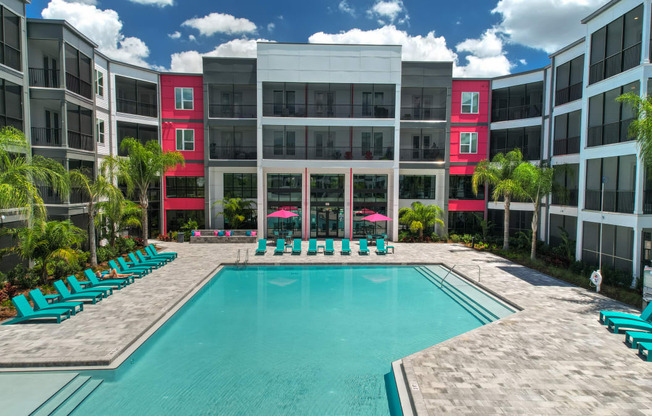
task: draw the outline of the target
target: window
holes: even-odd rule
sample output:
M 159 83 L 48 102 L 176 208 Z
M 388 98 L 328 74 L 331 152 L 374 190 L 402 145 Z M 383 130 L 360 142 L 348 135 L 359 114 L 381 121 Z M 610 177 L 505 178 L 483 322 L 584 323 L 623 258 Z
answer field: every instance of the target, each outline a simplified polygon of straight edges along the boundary
M 178 231 L 190 220 L 197 221 L 199 230 L 205 228 L 205 215 L 204 210 L 166 210 L 167 228 L 166 228 L 168 232 L 173 231 Z
M 19 71 L 21 71 L 21 54 L 20 17 L 3 7 L 0 8 L 2 15 L 1 22 L 2 30 L 0 30 L 0 63 Z
M 194 130 L 190 129 L 176 129 L 176 150 L 183 151 L 194 151 Z
M 477 149 L 478 133 L 476 132 L 468 132 L 466 133 L 460 133 L 460 153 L 469 154 L 473 154 L 477 153 Z
M 555 117 L 554 126 L 554 155 L 562 155 L 579 153 L 580 149 L 581 119 L 581 109 L 573 112 L 559 115 Z
M 95 91 L 97 96 L 103 97 L 104 95 L 104 83 L 103 72 L 99 71 L 100 70 L 95 70 Z
M 193 110 L 193 88 L 186 88 L 176 87 L 175 90 L 175 109 L 182 110 Z
M 298 214 L 297 216 L 285 219 L 277 218 L 271 218 L 267 219 L 267 236 L 273 236 L 274 231 L 282 230 L 291 231 L 296 235 L 300 235 L 302 227 L 302 174 L 267 174 L 267 215 L 282 208 Z
M 11 126 L 23 131 L 23 111 L 22 88 L 20 85 L 4 80 L 0 78 L 0 127 Z
M 631 154 L 626 156 L 614 157 L 599 159 L 591 159 L 587 160 L 585 199 L 585 209 L 589 210 L 625 213 L 633 214 L 635 194 L 634 188 L 636 175 L 636 156 Z M 604 185 L 604 196 L 602 190 L 602 178 L 606 178 Z
M 255 199 L 257 198 L 257 175 L 254 173 L 224 173 L 223 177 L 224 181 L 224 198 L 232 198 Z
M 464 114 L 477 114 L 479 111 L 479 92 L 462 92 L 462 103 L 461 112 Z
M 97 142 L 101 144 L 104 144 L 105 140 L 105 124 L 104 120 L 98 119 L 96 121 L 97 138 Z
M 626 14 L 613 21 L 606 26 L 598 30 L 591 35 L 591 50 L 589 74 L 589 85 L 623 72 L 640 64 L 643 21 L 643 5 L 640 5 Z
M 504 154 L 515 149 L 520 149 L 523 155 L 523 160 L 536 160 L 540 159 L 541 138 L 541 127 L 532 127 L 496 130 L 491 130 L 490 151 L 490 158 L 493 158 L 496 154 L 500 153 Z
M 584 54 L 574 59 L 557 67 L 556 76 L 556 86 L 555 105 L 561 105 L 582 98 L 583 69 L 584 65 Z
M 606 224 L 602 225 L 602 236 L 600 236 L 600 224 L 591 222 L 583 222 L 582 247 L 582 261 L 595 265 L 599 264 L 600 248 L 602 249 L 602 265 L 631 273 L 633 264 L 633 247 L 634 233 L 633 228 L 617 226 Z M 602 247 L 600 247 L 600 240 L 602 240 Z
M 485 192 L 483 184 L 478 186 L 477 194 L 474 194 L 472 190 L 472 175 L 450 175 L 449 180 L 449 199 L 458 200 L 485 200 Z
M 420 200 L 427 199 L 436 199 L 436 176 L 432 175 L 399 175 L 399 199 L 416 199 Z
M 157 117 L 157 84 L 119 76 L 115 76 L 116 98 L 116 106 L 117 112 L 133 114 L 151 117 Z
M 368 234 L 379 234 L 387 232 L 387 222 L 382 222 L 370 223 L 361 219 L 370 211 L 381 214 L 387 215 L 387 192 L 388 175 L 353 175 L 353 209 L 354 213 L 353 222 L 353 237 L 360 237 L 365 236 Z
M 514 120 L 541 116 L 543 103 L 543 82 L 529 83 L 531 84 L 520 85 L 499 89 L 493 90 L 492 97 L 492 122 Z
M 168 176 L 166 179 L 166 198 L 204 198 L 204 177 L 184 177 Z
M 528 232 L 531 231 L 531 227 L 533 212 L 531 211 L 519 211 L 511 209 L 510 211 L 509 222 L 509 236 L 515 236 L 520 231 Z M 504 210 L 489 209 L 488 212 L 488 220 L 493 223 L 493 227 L 491 230 L 492 235 L 502 236 L 504 231 Z
M 566 164 L 555 166 L 554 181 L 559 185 L 559 191 L 552 194 L 552 199 L 551 203 L 554 205 L 564 205 L 577 207 L 578 203 L 579 164 Z
M 635 139 L 629 135 L 629 125 L 634 119 L 634 112 L 630 105 L 617 102 L 616 99 L 621 95 L 628 92 L 639 93 L 639 82 L 637 81 L 589 98 L 589 115 L 587 147 L 597 146 L 629 141 Z
M 155 126 L 122 122 L 118 121 L 117 126 L 118 154 L 120 156 L 127 156 L 126 152 L 121 147 L 122 140 L 127 137 L 131 137 L 134 138 L 143 144 L 153 140 L 158 142 L 158 128 Z
M 93 92 L 92 75 L 91 58 L 85 55 L 70 45 L 71 44 L 65 44 L 65 52 L 66 88 L 70 91 L 83 96 L 92 100 Z
M 468 234 L 473 235 L 481 232 L 480 221 L 484 220 L 484 212 L 480 211 L 476 212 L 453 211 L 449 211 L 448 220 L 449 234 L 456 234 L 461 235 Z

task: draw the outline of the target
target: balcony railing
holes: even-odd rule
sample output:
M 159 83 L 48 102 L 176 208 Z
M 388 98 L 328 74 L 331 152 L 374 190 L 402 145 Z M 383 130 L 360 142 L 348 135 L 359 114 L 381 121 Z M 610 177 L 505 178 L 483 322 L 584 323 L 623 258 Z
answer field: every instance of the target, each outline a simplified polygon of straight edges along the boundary
M 87 82 L 82 80 L 78 77 L 70 73 L 66 73 L 66 88 L 71 91 L 87 98 L 92 99 L 92 89 L 91 84 Z
M 434 108 L 412 107 L 401 107 L 401 120 L 446 120 L 446 108 Z
M 557 90 L 555 96 L 555 105 L 560 105 L 577 100 L 582 98 L 582 82 Z
M 492 114 L 492 121 L 496 122 L 501 121 L 523 119 L 535 117 L 540 117 L 542 114 L 540 105 L 524 105 L 520 106 L 516 106 L 503 108 L 497 108 L 493 109 Z
M 257 107 L 255 104 L 249 105 L 232 105 L 210 104 L 209 107 L 209 117 L 216 118 L 257 118 Z
M 590 66 L 589 73 L 589 85 L 620 73 L 636 66 L 640 64 L 641 54 L 641 44 L 640 42 L 622 51 L 620 51 L 608 57 L 603 61 L 597 62 Z
M 44 146 L 61 147 L 62 143 L 61 128 L 51 128 L 31 127 L 31 133 L 32 145 L 37 146 Z
M 257 157 L 257 146 L 218 146 L 212 143 L 209 147 L 209 155 L 210 159 L 226 159 L 249 160 L 255 160 Z
M 117 112 L 132 114 L 151 117 L 157 117 L 157 105 L 148 103 L 140 102 L 133 100 L 119 98 L 115 101 L 117 101 Z
M 579 153 L 580 149 L 580 136 L 575 137 L 560 139 L 556 139 L 552 142 L 554 143 L 553 153 L 555 156 L 560 155 L 574 154 Z
M 608 191 L 604 190 L 604 198 L 603 211 L 623 213 L 634 213 L 634 205 L 635 191 Z M 585 208 L 589 210 L 601 211 L 600 202 L 602 198 L 601 191 L 599 190 L 591 190 L 587 189 L 585 199 Z
M 59 74 L 59 70 L 53 69 L 33 68 L 29 68 L 29 80 L 30 86 L 40 87 L 55 88 L 60 88 Z
M 87 195 L 80 190 L 82 189 L 71 189 L 70 196 L 70 203 L 73 204 L 85 203 L 89 202 L 89 199 Z
M 394 118 L 394 106 L 390 105 L 335 104 L 328 105 L 314 104 L 295 104 L 291 105 L 275 103 L 265 103 L 263 106 L 263 115 L 271 117 L 301 117 L 324 118 Z
M 20 50 L 14 48 L 5 43 L 4 46 L 4 64 L 18 71 L 21 71 L 21 54 Z
M 68 147 L 82 150 L 91 151 L 95 151 L 95 142 L 93 138 L 92 134 L 86 134 L 72 131 L 68 131 Z
M 43 185 L 44 186 L 38 186 L 39 193 L 45 204 L 61 204 L 63 203 L 60 197 L 54 192 L 52 187 Z
M 319 147 L 311 146 L 307 147 L 303 146 L 299 147 L 291 148 L 275 146 L 263 146 L 263 159 L 284 159 L 307 160 L 393 160 L 393 148 L 384 148 L 382 154 L 366 148 L 356 147 L 343 147 L 339 148 L 331 147 Z
M 643 207 L 643 213 L 646 214 L 652 214 L 652 190 L 645 190 L 643 196 L 644 194 Z
M 568 189 L 566 190 L 552 195 L 552 205 L 560 205 L 571 206 L 578 207 L 578 189 Z
M 400 161 L 424 161 L 431 162 L 438 161 L 440 162 L 445 160 L 445 149 L 409 149 L 401 148 L 400 151 Z
M 628 119 L 619 121 L 607 124 L 590 127 L 588 129 L 588 135 L 587 146 L 590 147 L 610 144 L 629 141 L 634 139 L 629 134 L 629 126 L 634 119 Z

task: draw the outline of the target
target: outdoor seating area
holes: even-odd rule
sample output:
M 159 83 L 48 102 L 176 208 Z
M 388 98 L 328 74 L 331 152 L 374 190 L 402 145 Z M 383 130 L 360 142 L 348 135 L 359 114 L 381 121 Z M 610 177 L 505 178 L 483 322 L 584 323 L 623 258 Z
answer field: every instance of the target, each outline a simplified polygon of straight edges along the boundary
M 6 321 L 3 325 L 15 324 L 30 321 L 42 323 L 44 318 L 51 322 L 60 323 L 84 310 L 84 303 L 95 304 L 113 294 L 114 290 L 120 290 L 135 282 L 135 278 L 140 278 L 176 259 L 177 253 L 157 253 L 155 246 L 146 246 L 144 255 L 140 250 L 128 255 L 130 261 L 126 261 L 121 257 L 117 258 L 118 264 L 114 260 L 108 261 L 112 271 L 106 271 L 99 273 L 103 277 L 109 275 L 109 279 L 100 278 L 90 269 L 84 270 L 84 276 L 87 280 L 80 281 L 74 275 L 66 278 L 68 285 L 62 280 L 56 280 L 53 285 L 58 294 L 45 295 L 39 288 L 29 291 L 30 303 L 25 295 L 14 296 L 11 300 L 17 311 L 16 318 Z M 118 274 L 111 274 L 114 269 Z
M 256 242 L 257 232 L 256 230 L 221 230 L 206 229 L 202 230 L 195 230 L 191 232 L 190 241 L 191 244 L 196 243 L 215 243 L 219 244 L 230 243 L 252 243 Z
M 621 329 L 631 329 L 625 332 L 625 343 L 631 348 L 637 348 L 639 355 L 652 363 L 652 304 L 650 302 L 640 315 L 636 315 L 617 311 L 600 311 L 599 321 L 614 333 L 619 334 Z
M 288 253 L 295 255 L 302 255 L 302 243 L 301 239 L 294 239 L 289 241 L 280 238 L 275 241 L 274 255 L 281 255 Z M 323 244 L 318 244 L 318 239 L 309 239 L 306 255 L 316 255 L 320 253 L 327 255 L 334 255 L 336 251 L 333 239 L 325 239 Z M 387 245 L 384 239 L 378 239 L 375 241 L 376 247 L 376 254 L 380 255 L 393 254 L 395 246 Z M 265 255 L 267 251 L 268 239 L 259 239 L 255 254 L 258 255 Z M 352 251 L 350 247 L 351 243 L 350 239 L 342 239 L 340 250 L 341 255 L 350 255 Z M 360 238 L 358 254 L 367 256 L 370 252 L 368 248 L 368 241 Z

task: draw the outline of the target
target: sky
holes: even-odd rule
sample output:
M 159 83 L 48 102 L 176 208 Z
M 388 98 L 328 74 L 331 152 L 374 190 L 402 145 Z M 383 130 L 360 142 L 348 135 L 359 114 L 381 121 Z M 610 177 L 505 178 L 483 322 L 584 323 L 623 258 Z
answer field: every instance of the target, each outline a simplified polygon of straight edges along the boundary
M 580 21 L 609 0 L 278 0 L 219 0 L 33 0 L 26 8 L 28 17 L 66 20 L 96 43 L 102 52 L 114 59 L 164 71 L 185 72 L 201 72 L 201 56 L 255 56 L 257 40 L 298 43 L 337 43 L 402 44 L 404 60 L 437 60 L 454 62 L 454 77 L 491 77 L 543 67 L 549 63 L 549 54 L 581 38 L 586 31 Z

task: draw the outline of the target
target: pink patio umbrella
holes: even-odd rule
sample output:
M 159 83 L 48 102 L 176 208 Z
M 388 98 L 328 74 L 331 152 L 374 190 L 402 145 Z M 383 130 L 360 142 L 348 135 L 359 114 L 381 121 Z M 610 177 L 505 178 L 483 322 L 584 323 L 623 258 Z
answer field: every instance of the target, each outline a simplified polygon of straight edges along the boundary
M 392 221 L 393 221 L 393 219 L 386 216 L 378 213 L 373 213 L 375 214 L 372 214 L 362 218 L 364 220 L 371 222 Z
M 285 210 L 281 209 L 279 210 L 267 215 L 268 218 L 283 218 L 285 219 L 293 217 L 298 216 L 298 214 Z
M 366 215 L 375 214 L 375 212 L 366 208 L 364 208 L 354 213 L 357 215 Z

